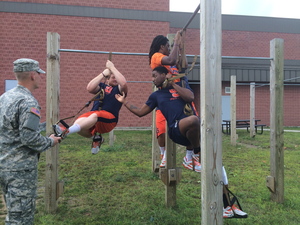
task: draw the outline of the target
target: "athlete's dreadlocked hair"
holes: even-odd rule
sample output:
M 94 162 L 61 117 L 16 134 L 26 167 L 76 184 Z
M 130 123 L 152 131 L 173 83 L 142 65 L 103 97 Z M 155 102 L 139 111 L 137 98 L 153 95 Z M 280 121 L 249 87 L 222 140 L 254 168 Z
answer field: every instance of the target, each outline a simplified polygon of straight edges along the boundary
M 158 52 L 160 48 L 161 45 L 166 45 L 169 40 L 168 39 L 168 38 L 162 35 L 159 35 L 154 38 L 150 47 L 149 54 L 149 64 L 151 64 L 151 59 L 154 53 Z

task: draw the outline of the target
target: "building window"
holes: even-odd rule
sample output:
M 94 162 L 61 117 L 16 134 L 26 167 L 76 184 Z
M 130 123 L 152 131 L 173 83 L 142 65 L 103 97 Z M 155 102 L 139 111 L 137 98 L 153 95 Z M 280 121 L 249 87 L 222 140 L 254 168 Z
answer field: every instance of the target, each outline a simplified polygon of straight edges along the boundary
M 5 92 L 17 86 L 17 80 L 5 80 Z
M 230 87 L 225 87 L 225 93 L 226 93 L 230 94 L 231 92 L 231 91 Z

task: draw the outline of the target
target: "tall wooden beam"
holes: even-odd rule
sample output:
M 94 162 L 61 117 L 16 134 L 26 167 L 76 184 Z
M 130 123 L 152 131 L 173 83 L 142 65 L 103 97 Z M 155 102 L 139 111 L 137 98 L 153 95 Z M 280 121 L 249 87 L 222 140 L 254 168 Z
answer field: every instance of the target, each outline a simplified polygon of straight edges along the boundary
M 52 124 L 54 124 L 58 121 L 59 113 L 59 106 L 60 76 L 59 56 L 60 42 L 60 38 L 59 34 L 55 33 L 47 32 L 47 76 L 46 107 L 46 131 L 47 135 L 53 134 L 52 128 Z M 58 152 L 59 146 L 57 145 L 46 152 L 46 169 L 45 192 L 45 208 L 48 213 L 53 213 L 57 210 L 58 187 L 62 187 L 58 184 Z
M 201 187 L 202 210 L 202 224 L 207 224 L 211 225 L 218 224 L 223 224 L 223 212 L 222 191 L 223 187 L 222 182 L 222 145 L 221 122 L 221 62 L 222 36 L 221 13 L 221 0 L 202 0 L 201 3 L 200 37 L 201 65 L 201 136 L 201 160 L 202 166 L 201 179 L 202 189 Z
M 233 75 L 231 77 L 231 84 L 230 93 L 231 99 L 230 97 L 231 111 L 231 129 L 230 127 L 231 133 L 231 144 L 235 146 L 236 146 L 237 135 L 236 130 L 236 77 L 237 76 Z
M 161 160 L 160 159 L 160 152 L 158 142 L 156 135 L 156 112 L 157 111 L 153 110 L 152 115 L 152 168 L 153 172 L 157 173 L 159 172 Z M 157 89 L 154 84 L 153 87 L 153 92 L 157 90 Z
M 255 137 L 256 134 L 255 129 L 255 83 L 250 83 L 250 137 Z
M 284 199 L 284 159 L 283 138 L 284 134 L 283 125 L 283 98 L 284 84 L 283 86 L 284 75 L 283 71 L 284 67 L 284 39 L 273 39 L 270 43 L 270 57 L 274 59 L 271 60 L 270 75 L 270 168 L 271 176 L 267 177 L 267 186 L 271 192 L 271 199 L 279 203 L 283 203 Z
M 176 199 L 177 201 L 176 192 L 176 188 L 179 181 L 179 177 L 177 176 L 178 174 L 176 168 L 176 144 L 171 140 L 167 134 L 168 130 L 168 127 L 166 127 L 166 161 L 165 172 L 167 173 L 166 178 L 167 176 L 167 181 L 165 184 L 165 203 L 167 207 L 172 207 L 176 206 Z

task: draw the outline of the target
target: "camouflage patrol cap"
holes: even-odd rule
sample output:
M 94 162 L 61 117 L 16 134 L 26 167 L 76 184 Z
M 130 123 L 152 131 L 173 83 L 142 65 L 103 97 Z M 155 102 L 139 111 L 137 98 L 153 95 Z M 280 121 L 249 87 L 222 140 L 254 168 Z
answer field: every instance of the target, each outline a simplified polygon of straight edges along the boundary
M 45 74 L 46 72 L 39 68 L 39 62 L 35 60 L 27 58 L 20 58 L 13 62 L 14 66 L 14 72 L 23 72 L 36 71 L 36 72 Z

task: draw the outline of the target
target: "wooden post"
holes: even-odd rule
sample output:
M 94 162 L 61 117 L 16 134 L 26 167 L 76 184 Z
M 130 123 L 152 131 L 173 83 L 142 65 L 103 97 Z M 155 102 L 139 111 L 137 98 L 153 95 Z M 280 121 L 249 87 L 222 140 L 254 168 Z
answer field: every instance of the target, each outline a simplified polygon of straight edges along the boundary
M 167 134 L 168 132 L 168 127 L 166 123 L 166 165 L 164 169 L 161 169 L 163 173 L 165 173 L 164 179 L 163 177 L 162 177 L 165 184 L 165 202 L 167 207 L 172 207 L 176 206 L 176 186 L 178 182 L 176 174 L 176 144 L 171 140 Z M 173 176 L 174 177 L 176 178 L 174 180 Z
M 160 178 L 165 185 L 165 202 L 167 207 L 172 207 L 176 206 L 176 185 L 180 182 L 181 178 L 181 172 L 182 172 L 181 168 L 176 168 L 176 144 L 170 139 L 168 135 L 166 135 L 166 165 L 165 168 L 160 168 L 159 173 Z M 166 127 L 166 134 L 168 133 L 168 127 Z
M 168 126 L 166 122 L 165 149 L 166 147 L 166 163 L 165 168 L 160 168 L 159 165 L 160 161 L 156 161 L 159 162 L 159 163 L 155 163 L 153 159 L 153 167 L 157 166 L 159 169 L 160 174 L 160 178 L 165 185 L 165 201 L 166 207 L 172 207 L 176 206 L 176 186 L 179 182 L 181 178 L 181 168 L 176 168 L 176 144 L 169 138 L 168 133 Z M 176 34 L 168 34 L 167 36 L 171 45 L 173 42 L 175 35 Z M 153 127 L 154 127 L 156 132 L 155 122 Z M 154 114 L 153 119 L 155 121 L 155 116 Z M 157 134 L 153 135 L 156 139 L 156 135 Z M 156 148 L 158 149 L 158 144 Z M 156 142 L 157 144 L 157 139 Z
M 46 130 L 47 136 L 54 132 L 52 130 L 52 125 L 58 121 L 59 115 L 59 109 L 60 73 L 60 67 L 59 65 L 60 55 L 58 51 L 60 48 L 60 38 L 59 34 L 55 33 L 47 32 L 47 78 L 46 111 L 47 116 L 46 121 Z M 57 182 L 58 176 L 58 153 L 59 145 L 56 146 L 46 151 L 46 166 L 45 195 L 45 208 L 48 213 L 54 213 L 57 208 L 57 199 L 58 197 L 57 192 L 58 186 L 61 191 L 61 183 Z
M 256 134 L 255 129 L 255 83 L 250 83 L 250 137 L 254 138 Z
M 273 39 L 270 43 L 270 57 L 274 59 L 271 60 L 270 75 L 270 168 L 271 176 L 267 177 L 267 186 L 271 192 L 271 199 L 279 203 L 283 203 L 284 199 L 284 160 L 283 137 L 284 133 L 283 128 L 283 98 L 284 84 L 283 86 L 284 75 L 283 71 L 284 67 L 284 39 Z
M 115 138 L 114 134 L 114 130 L 111 130 L 109 133 L 109 145 L 112 146 L 113 146 Z
M 152 168 L 153 172 L 157 173 L 159 172 L 161 160 L 160 159 L 160 152 L 158 143 L 156 135 L 156 122 L 155 124 L 156 118 L 156 112 L 155 109 L 152 113 Z M 157 89 L 154 84 L 153 87 L 153 92 L 157 90 Z
M 231 144 L 235 146 L 236 146 L 237 135 L 236 132 L 236 77 L 237 76 L 233 75 L 231 77 L 231 86 L 230 91 L 231 101 L 230 99 L 231 107 L 231 129 L 230 127 L 231 133 Z
M 221 0 L 201 0 L 200 26 L 201 72 L 201 159 L 202 166 L 201 179 L 201 191 L 202 207 L 201 224 L 213 225 L 218 224 L 223 224 L 223 209 L 222 192 L 223 188 L 222 181 L 222 145 L 221 122 L 221 64 L 222 58 L 221 54 L 222 44 L 221 2 Z

